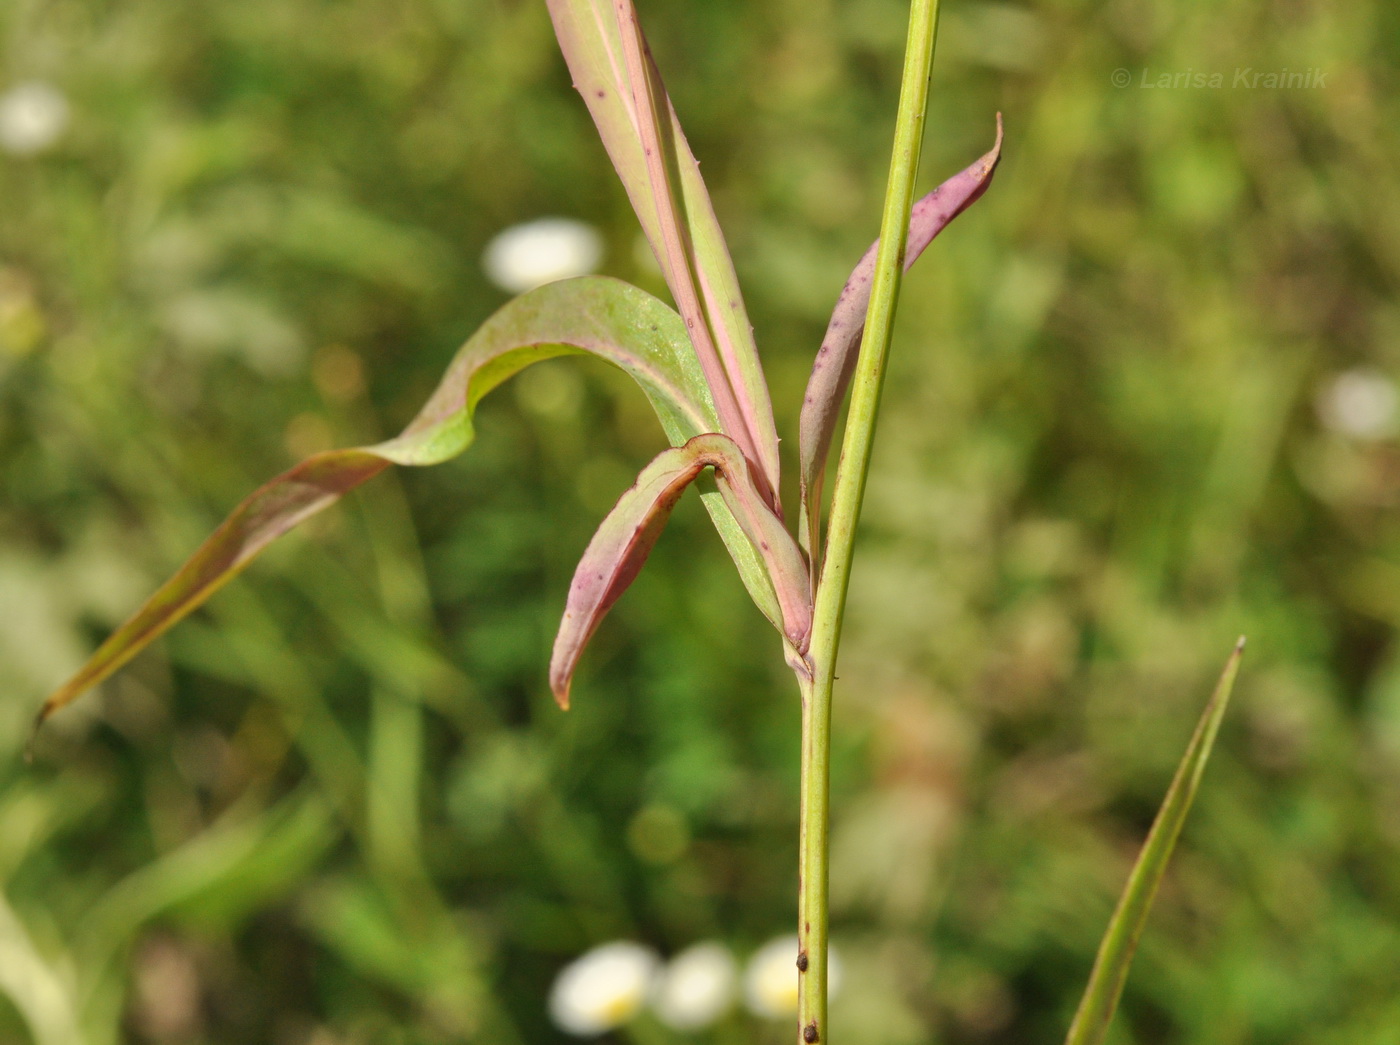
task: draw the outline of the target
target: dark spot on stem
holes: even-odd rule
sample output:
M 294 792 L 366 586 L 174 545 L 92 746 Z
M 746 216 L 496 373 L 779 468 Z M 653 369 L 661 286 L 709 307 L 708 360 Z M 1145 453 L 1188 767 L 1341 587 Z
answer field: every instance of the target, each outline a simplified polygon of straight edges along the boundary
M 809 964 L 809 960 L 806 951 L 800 951 L 796 961 L 797 967 L 800 973 L 804 973 L 808 970 Z
M 820 1040 L 816 1021 L 811 1021 L 803 1030 L 802 1036 L 807 1045 L 813 1045 Z

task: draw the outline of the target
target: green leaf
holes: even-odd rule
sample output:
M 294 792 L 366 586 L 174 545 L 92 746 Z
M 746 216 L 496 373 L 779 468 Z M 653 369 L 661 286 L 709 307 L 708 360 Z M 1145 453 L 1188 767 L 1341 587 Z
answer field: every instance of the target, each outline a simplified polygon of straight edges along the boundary
M 1066 1045 L 1099 1045 L 1104 1039 L 1121 995 L 1128 971 L 1164 872 L 1194 798 L 1230 698 L 1246 641 L 1241 637 L 1229 659 L 1191 739 L 1103 939 L 1087 987 L 1066 1040 Z
M 575 86 L 585 101 L 689 329 L 723 423 L 715 429 L 735 439 L 758 469 L 769 501 L 777 510 L 778 444 L 769 395 L 733 265 L 700 171 L 646 44 L 631 0 L 548 0 L 549 11 Z
M 603 277 L 585 277 L 547 285 L 513 300 L 495 313 L 457 353 L 433 396 L 399 437 L 376 445 L 317 454 L 269 482 L 245 499 L 179 570 L 135 614 L 112 634 L 70 680 L 48 697 L 39 714 L 38 723 L 113 673 L 245 568 L 272 541 L 392 464 L 421 466 L 442 462 L 459 454 L 474 441 L 473 413 L 482 396 L 532 363 L 562 355 L 590 353 L 616 365 L 635 378 L 651 402 L 669 439 L 676 445 L 715 428 L 718 422 L 681 318 L 663 302 L 626 283 Z M 722 531 L 743 532 L 717 493 L 707 505 Z M 751 591 L 772 592 L 760 562 L 759 575 L 745 574 Z M 781 616 L 773 597 L 769 616 Z

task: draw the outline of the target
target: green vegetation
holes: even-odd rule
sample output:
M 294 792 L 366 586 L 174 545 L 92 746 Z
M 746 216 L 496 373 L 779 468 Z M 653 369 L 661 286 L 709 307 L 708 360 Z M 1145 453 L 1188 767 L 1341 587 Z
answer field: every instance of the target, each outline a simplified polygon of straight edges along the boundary
M 571 571 L 597 520 L 664 442 L 636 390 L 593 365 L 545 363 L 481 407 L 474 455 L 430 473 L 388 477 L 276 551 L 44 737 L 36 770 L 18 761 L 33 706 L 251 487 L 310 451 L 384 438 L 410 419 L 460 341 L 503 300 L 480 275 L 480 249 L 504 225 L 560 210 L 605 228 L 608 272 L 660 291 L 660 279 L 635 259 L 636 224 L 562 70 L 541 4 L 176 4 L 133 0 L 0 9 L 10 77 L 58 84 L 72 107 L 71 129 L 48 153 L 0 156 L 0 513 L 0 716 L 0 1039 L 113 1040 L 248 1042 L 554 1040 L 542 1003 L 555 970 L 596 941 L 632 936 L 671 952 L 708 938 L 747 948 L 794 924 L 797 700 L 698 505 L 683 503 L 644 574 L 599 633 L 566 717 L 548 701 L 544 662 Z M 1109 912 L 1226 645 L 1249 632 L 1252 665 L 1125 996 L 1119 1041 L 1373 1042 L 1400 1021 L 1394 996 L 1399 692 L 1393 663 L 1393 433 L 1348 423 L 1339 372 L 1384 390 L 1396 331 L 1395 14 L 1366 2 L 1341 12 L 1236 4 L 1188 12 L 1121 3 L 1087 14 L 1072 5 L 956 5 L 945 14 L 921 185 L 929 187 L 985 148 L 987 112 L 1008 113 L 1008 149 L 996 192 L 940 242 L 905 285 L 856 569 L 833 733 L 833 934 L 848 969 L 832 1032 L 849 1042 L 1057 1040 L 1068 1022 Z M 646 12 L 654 44 L 728 230 L 780 413 L 796 403 L 834 294 L 877 225 L 905 4 L 657 4 Z M 1142 71 L 1323 68 L 1324 88 L 1143 88 Z M 786 1040 L 788 1027 L 735 1015 L 712 1040 Z

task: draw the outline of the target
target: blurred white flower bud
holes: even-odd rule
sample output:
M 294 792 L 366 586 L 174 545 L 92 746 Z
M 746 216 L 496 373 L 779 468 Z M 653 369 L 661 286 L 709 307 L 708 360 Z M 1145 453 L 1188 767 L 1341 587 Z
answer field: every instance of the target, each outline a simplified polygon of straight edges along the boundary
M 635 942 L 615 941 L 592 949 L 563 969 L 555 980 L 549 1000 L 550 1015 L 556 1025 L 567 1033 L 579 1036 L 599 1035 L 625 1023 L 637 1014 L 648 998 L 659 966 L 659 957 L 650 949 Z
M 750 1011 L 757 1015 L 768 1018 L 784 1018 L 796 1013 L 798 997 L 798 966 L 799 942 L 796 935 L 776 938 L 763 946 L 750 958 L 745 975 L 745 1002 Z M 835 950 L 828 947 L 828 998 L 834 998 L 839 991 L 842 977 L 841 963 Z
M 653 1008 L 660 1020 L 675 1030 L 687 1031 L 706 1027 L 725 1014 L 733 1004 L 738 976 L 736 961 L 727 948 L 716 942 L 706 942 L 692 946 L 673 957 L 656 983 L 653 995 Z
M 483 265 L 489 279 L 501 288 L 514 293 L 521 293 L 556 280 L 589 274 L 595 271 L 603 256 L 603 241 L 599 232 L 587 223 L 565 218 L 543 218 L 508 228 L 497 235 L 487 246 L 483 256 Z
M 1395 385 L 1385 374 L 1371 368 L 1356 368 L 1335 375 L 1317 395 L 1316 408 L 1322 424 L 1337 433 L 1359 439 L 1380 439 L 1396 432 L 1397 410 L 1400 404 Z
M 34 155 L 47 149 L 57 142 L 68 127 L 70 112 L 69 105 L 63 94 L 49 84 L 37 81 L 29 81 L 15 86 L 0 96 L 0 150 L 19 156 Z

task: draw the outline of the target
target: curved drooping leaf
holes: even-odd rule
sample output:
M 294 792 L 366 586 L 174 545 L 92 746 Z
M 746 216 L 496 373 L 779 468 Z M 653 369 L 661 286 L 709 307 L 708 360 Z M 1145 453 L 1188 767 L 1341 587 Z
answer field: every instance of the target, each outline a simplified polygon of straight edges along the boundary
M 1066 1045 L 1100 1045 L 1105 1039 L 1146 921 L 1169 859 L 1193 801 L 1231 695 L 1245 644 L 1243 636 L 1233 651 L 1192 736 L 1104 936 L 1087 987 L 1066 1040 Z
M 844 396 L 854 371 L 870 299 L 872 278 L 879 244 L 878 239 L 860 259 L 840 294 L 814 362 L 800 414 L 799 450 L 801 499 L 800 535 L 814 562 L 817 557 L 821 488 L 827 457 Z M 991 151 L 913 204 L 904 266 L 907 271 L 943 228 L 981 197 L 988 187 L 999 162 L 1003 135 L 1002 119 L 998 113 L 996 141 Z
M 774 579 L 781 607 L 783 636 L 799 655 L 805 653 L 813 619 L 806 567 L 800 549 L 766 502 L 753 480 L 750 465 L 735 442 L 724 434 L 712 433 L 695 436 L 682 446 L 665 450 L 644 469 L 604 520 L 583 555 L 572 582 L 563 619 L 555 643 L 550 672 L 551 686 L 560 705 L 568 707 L 570 683 L 581 652 L 610 608 L 637 576 L 686 487 L 706 468 L 714 468 L 718 488 L 752 545 L 759 548 L 769 575 Z
M 548 0 L 548 7 L 566 63 L 588 107 L 691 334 L 711 388 L 722 424 L 716 428 L 734 438 L 760 470 L 760 488 L 777 511 L 778 445 L 770 398 L 732 261 L 697 164 L 642 34 L 632 0 Z
M 457 353 L 435 392 L 400 436 L 376 445 L 317 454 L 274 479 L 245 499 L 170 579 L 98 648 L 78 672 L 47 699 L 39 714 L 39 722 L 115 672 L 145 646 L 201 604 L 238 573 L 272 541 L 391 465 L 432 465 L 458 455 L 474 441 L 473 414 L 482 396 L 532 363 L 561 355 L 589 353 L 615 364 L 635 378 L 651 402 L 673 445 L 714 429 L 718 420 L 680 317 L 664 303 L 627 283 L 604 277 L 585 277 L 547 285 L 515 299 L 493 314 Z M 723 502 L 707 504 L 720 527 L 743 532 Z M 750 590 L 764 594 L 765 578 L 745 575 Z M 768 616 L 781 620 L 769 586 Z

